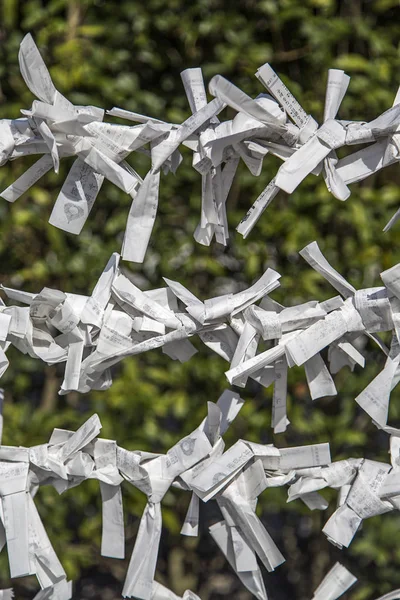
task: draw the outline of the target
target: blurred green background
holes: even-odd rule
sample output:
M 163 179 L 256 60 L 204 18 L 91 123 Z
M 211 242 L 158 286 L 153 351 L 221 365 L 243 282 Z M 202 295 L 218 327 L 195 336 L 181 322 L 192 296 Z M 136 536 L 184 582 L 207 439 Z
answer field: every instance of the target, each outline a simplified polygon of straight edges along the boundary
M 25 32 L 32 32 L 58 89 L 74 103 L 121 107 L 174 122 L 182 122 L 190 113 L 179 75 L 182 69 L 201 65 L 206 81 L 220 72 L 253 97 L 264 90 L 253 74 L 262 63 L 270 62 L 307 111 L 322 120 L 327 70 L 331 67 L 345 69 L 352 79 L 338 117 L 369 121 L 391 106 L 399 84 L 400 62 L 399 0 L 234 0 L 148 0 L 142 3 L 135 0 L 0 0 L 0 118 L 16 118 L 33 100 L 18 71 L 18 46 Z M 322 179 L 309 176 L 290 198 L 281 191 L 246 241 L 234 233 L 236 225 L 275 173 L 279 162 L 267 156 L 261 176 L 255 179 L 241 164 L 227 203 L 231 237 L 227 249 L 214 243 L 209 249 L 195 243 L 192 236 L 200 215 L 200 176 L 191 167 L 191 153 L 184 150 L 184 161 L 175 175 L 162 176 L 159 212 L 144 265 L 123 264 L 143 289 L 163 286 L 162 275 L 180 281 L 202 299 L 249 286 L 269 265 L 282 273 L 281 286 L 271 297 L 287 305 L 333 296 L 335 291 L 298 256 L 297 251 L 315 238 L 332 264 L 357 287 L 380 285 L 379 273 L 400 261 L 399 225 L 385 235 L 381 230 L 400 204 L 400 170 L 396 164 L 352 187 L 352 196 L 344 204 L 329 194 Z M 226 362 L 198 343 L 199 353 L 183 366 L 155 351 L 126 360 L 114 372 L 115 381 L 110 391 L 58 396 L 62 372 L 9 349 L 10 366 L 1 383 L 6 390 L 4 444 L 29 445 L 47 442 L 54 426 L 75 429 L 95 411 L 103 423 L 102 435 L 128 448 L 163 452 L 195 427 L 205 415 L 207 400 L 216 400 L 226 386 Z M 0 280 L 4 284 L 38 293 L 45 286 L 88 295 L 112 252 L 120 249 L 131 198 L 106 182 L 81 235 L 76 237 L 50 226 L 46 220 L 72 160 L 63 160 L 59 175 L 49 174 L 13 205 L 0 201 Z M 341 552 L 328 542 L 320 530 L 335 507 L 335 493 L 325 493 L 331 504 L 325 513 L 312 513 L 299 501 L 287 505 L 285 488 L 264 492 L 257 511 L 288 561 L 275 572 L 264 577 L 271 600 L 306 600 L 336 560 L 342 561 L 360 580 L 348 598 L 355 600 L 371 599 L 400 585 L 400 517 L 395 512 L 367 520 L 349 549 Z M 377 430 L 353 400 L 383 366 L 384 358 L 372 345 L 366 344 L 367 368 L 351 373 L 346 369 L 336 377 L 338 397 L 311 402 L 303 369 L 290 370 L 288 408 L 292 425 L 285 434 L 274 436 L 270 427 L 272 389 L 265 390 L 252 381 L 242 393 L 247 402 L 227 437 L 228 444 L 240 437 L 283 446 L 330 441 L 333 458 L 364 457 L 387 461 L 388 438 Z M 42 488 L 35 499 L 51 540 L 70 578 L 76 580 L 74 597 L 110 600 L 121 597 L 122 584 L 146 497 L 127 484 L 123 486 L 128 558 L 124 561 L 100 558 L 101 508 L 98 482 L 91 481 L 60 496 L 51 488 Z M 202 513 L 204 526 L 198 540 L 178 535 L 190 497 L 172 489 L 163 502 L 164 525 L 156 578 L 179 594 L 189 587 L 205 599 L 250 598 L 207 534 L 207 524 L 219 517 L 211 502 Z M 34 577 L 10 582 L 5 549 L 0 557 L 0 588 L 14 585 L 17 598 L 32 598 L 38 586 Z M 32 163 L 27 157 L 0 168 L 0 189 L 4 189 Z M 143 176 L 149 167 L 147 157 L 135 153 L 130 162 Z M 399 393 L 393 391 L 390 421 L 400 425 Z M 220 118 L 234 116 L 227 109 Z

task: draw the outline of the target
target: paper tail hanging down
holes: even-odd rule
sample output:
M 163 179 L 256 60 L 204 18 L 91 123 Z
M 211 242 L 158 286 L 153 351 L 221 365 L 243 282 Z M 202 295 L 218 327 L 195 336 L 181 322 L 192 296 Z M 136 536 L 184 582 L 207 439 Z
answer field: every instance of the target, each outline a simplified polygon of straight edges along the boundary
M 181 124 L 169 123 L 116 107 L 106 112 L 109 116 L 122 118 L 136 125 L 122 125 L 104 122 L 105 111 L 97 106 L 75 106 L 55 88 L 48 70 L 30 34 L 21 43 L 19 55 L 20 70 L 26 84 L 36 99 L 29 110 L 22 110 L 23 118 L 12 120 L 0 120 L 0 164 L 31 154 L 43 155 L 0 195 L 10 202 L 14 202 L 52 168 L 58 173 L 60 161 L 69 156 L 76 157 L 57 198 L 50 217 L 51 224 L 70 233 L 80 234 L 105 178 L 133 198 L 127 222 L 122 251 L 123 259 L 143 263 L 157 213 L 161 170 L 175 173 L 182 160 L 179 148 L 182 144 L 193 150 L 193 167 L 202 177 L 201 217 L 193 237 L 201 244 L 209 245 L 215 235 L 216 242 L 226 244 L 229 237 L 226 202 L 240 159 L 254 176 L 260 175 L 265 157 L 270 153 L 283 161 L 276 176 L 258 197 L 236 229 L 246 238 L 261 215 L 281 189 L 290 195 L 309 174 L 322 175 L 329 191 L 339 200 L 346 200 L 351 193 L 347 185 L 363 179 L 384 167 L 400 160 L 400 95 L 398 91 L 392 107 L 371 122 L 342 121 L 335 119 L 351 79 L 341 70 L 329 69 L 323 123 L 319 126 L 313 117 L 306 113 L 269 64 L 265 64 L 255 73 L 263 90 L 254 100 L 220 75 L 213 76 L 208 89 L 215 98 L 208 103 L 201 68 L 183 70 L 181 76 L 192 115 Z M 148 155 L 152 164 L 144 179 L 125 161 L 127 157 L 136 152 Z M 366 147 L 339 160 L 335 152 L 343 145 L 368 144 Z M 220 121 L 218 116 L 227 105 L 238 113 L 232 120 Z M 400 208 L 384 228 L 389 229 L 400 217 Z
M 231 384 L 244 388 L 249 377 L 266 387 L 274 384 L 272 425 L 276 433 L 283 432 L 289 423 L 286 412 L 287 370 L 294 365 L 304 366 L 311 399 L 337 395 L 332 375 L 347 365 L 352 371 L 356 365 L 364 367 L 365 359 L 361 351 L 369 336 L 387 356 L 383 371 L 355 399 L 379 427 L 391 431 L 387 424 L 390 394 L 400 378 L 400 350 L 398 341 L 400 333 L 400 263 L 381 274 L 382 286 L 358 291 L 331 266 L 313 241 L 300 252 L 303 258 L 326 279 L 341 294 L 321 303 L 315 300 L 286 308 L 270 298 L 269 294 L 279 286 L 280 274 L 268 268 L 260 279 L 246 290 L 201 301 L 180 283 L 165 278 L 166 287 L 143 292 L 119 270 L 119 255 L 113 253 L 90 297 L 45 288 L 38 294 L 2 287 L 8 298 L 28 306 L 0 306 L 0 375 L 9 365 L 5 352 L 11 344 L 21 351 L 50 364 L 65 363 L 65 371 L 60 393 L 107 389 L 112 383 L 110 368 L 125 358 L 159 348 L 173 360 L 188 361 L 197 351 L 189 339 L 195 336 L 231 364 L 225 375 Z M 392 346 L 387 350 L 377 333 L 392 331 Z M 328 348 L 329 369 L 321 355 Z M 267 349 L 258 351 L 262 343 Z

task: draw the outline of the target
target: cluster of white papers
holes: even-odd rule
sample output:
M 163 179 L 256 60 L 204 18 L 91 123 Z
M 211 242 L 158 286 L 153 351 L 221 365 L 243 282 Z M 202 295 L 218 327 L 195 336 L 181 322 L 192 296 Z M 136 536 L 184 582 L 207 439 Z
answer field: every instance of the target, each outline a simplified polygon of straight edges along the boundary
M 107 389 L 112 383 L 110 368 L 126 357 L 159 348 L 172 359 L 183 362 L 190 359 L 197 351 L 189 339 L 194 336 L 231 364 L 225 375 L 231 384 L 244 388 L 249 377 L 266 387 L 274 384 L 272 426 L 276 433 L 284 432 L 289 422 L 286 414 L 287 372 L 290 367 L 303 365 L 312 399 L 336 395 L 336 388 L 332 376 L 345 366 L 353 370 L 355 365 L 364 366 L 363 346 L 369 337 L 378 345 L 386 356 L 384 368 L 356 399 L 377 426 L 391 433 L 392 429 L 387 425 L 390 394 L 400 377 L 400 350 L 398 340 L 400 324 L 400 264 L 380 274 L 383 286 L 357 290 L 331 266 L 314 241 L 299 252 L 307 262 L 327 279 L 340 294 L 321 303 L 315 300 L 286 308 L 271 299 L 269 294 L 279 286 L 280 275 L 269 267 L 258 281 L 246 290 L 201 301 L 180 283 L 165 278 L 166 287 L 142 292 L 119 268 L 119 254 L 113 253 L 90 297 L 44 288 L 39 294 L 3 287 L 8 299 L 26 305 L 0 306 L 0 375 L 7 369 L 8 361 L 5 353 L 10 344 L 21 351 L 50 364 L 65 363 L 65 372 L 60 393 Z M 392 331 L 391 349 L 387 349 L 377 334 Z M 327 348 L 328 367 L 321 354 Z
M 329 541 L 340 547 L 348 546 L 363 519 L 400 508 L 400 436 L 390 436 L 391 465 L 366 459 L 351 459 L 332 462 L 328 443 L 286 448 L 240 440 L 227 449 L 222 437 L 245 403 L 236 392 L 225 390 L 216 403 L 208 402 L 208 415 L 194 431 L 179 441 L 164 454 L 127 450 L 117 445 L 116 441 L 98 438 L 102 423 L 95 413 L 75 432 L 55 428 L 48 443 L 30 447 L 0 446 L 0 548 L 7 547 L 11 577 L 36 576 L 42 589 L 34 600 L 69 600 L 72 596 L 72 587 L 55 553 L 35 505 L 34 498 L 40 486 L 51 485 L 61 494 L 89 479 L 99 480 L 102 503 L 102 555 L 122 560 L 125 556 L 124 514 L 121 485 L 124 480 L 147 495 L 147 504 L 143 513 L 121 595 L 146 600 L 177 600 L 176 595 L 154 581 L 162 524 L 161 502 L 171 487 L 190 492 L 191 497 L 181 534 L 197 537 L 199 528 L 199 503 L 215 500 L 220 508 L 221 520 L 208 528 L 210 534 L 245 587 L 259 600 L 268 599 L 259 563 L 271 572 L 286 560 L 256 513 L 258 497 L 270 488 L 288 486 L 288 501 L 302 500 L 310 510 L 325 510 L 328 504 L 319 491 L 329 486 L 338 491 L 337 509 L 322 528 Z M 315 592 L 313 600 L 335 600 L 357 580 L 342 565 L 336 564 Z M 193 592 L 186 591 L 182 600 L 200 600 Z
M 154 580 L 162 526 L 161 502 L 171 486 L 191 493 L 182 535 L 198 536 L 200 502 L 217 501 L 222 519 L 209 527 L 210 534 L 245 587 L 259 600 L 268 599 L 259 564 L 272 571 L 286 560 L 255 512 L 259 495 L 272 487 L 288 486 L 288 501 L 301 500 L 311 510 L 325 510 L 328 504 L 320 491 L 328 487 L 338 490 L 337 507 L 322 529 L 328 540 L 340 548 L 348 547 L 364 519 L 400 509 L 400 431 L 388 425 L 390 393 L 400 379 L 400 263 L 381 273 L 381 286 L 358 291 L 329 264 L 314 241 L 299 252 L 340 294 L 324 301 L 313 300 L 287 308 L 269 297 L 279 284 L 280 274 L 269 268 L 252 287 L 202 301 L 177 281 L 165 279 L 166 287 L 143 292 L 119 267 L 120 255 L 114 252 L 89 297 L 47 288 L 37 293 L 2 287 L 11 306 L 0 300 L 0 377 L 9 365 L 6 353 L 9 345 L 48 364 L 66 363 L 60 394 L 107 389 L 112 383 L 111 368 L 124 358 L 158 348 L 173 360 L 187 361 L 198 351 L 189 339 L 194 337 L 229 362 L 226 376 L 230 384 L 244 388 L 249 377 L 266 387 L 273 385 L 272 424 L 275 433 L 284 432 L 289 423 L 286 407 L 288 368 L 304 366 L 311 399 L 337 395 L 333 375 L 344 367 L 364 366 L 363 346 L 370 337 L 387 357 L 383 369 L 355 399 L 377 427 L 390 435 L 391 464 L 361 458 L 332 462 L 328 443 L 283 449 L 240 439 L 227 450 L 222 437 L 244 404 L 238 393 L 226 390 L 216 403 L 208 402 L 208 414 L 199 427 L 163 454 L 125 450 L 114 441 L 98 438 L 102 423 L 95 414 L 75 432 L 55 428 L 49 442 L 32 448 L 0 446 L 0 549 L 7 545 L 11 578 L 36 574 L 41 589 L 34 600 L 70 600 L 73 589 L 45 531 L 33 498 L 41 485 L 52 485 L 60 494 L 91 478 L 99 480 L 102 503 L 102 555 L 123 560 L 126 552 L 121 484 L 125 480 L 148 496 L 124 583 L 123 596 L 147 600 L 179 600 L 178 596 Z M 123 259 L 143 263 L 157 213 L 161 171 L 175 173 L 182 160 L 179 148 L 182 144 L 193 151 L 193 167 L 202 177 L 201 217 L 193 237 L 201 244 L 226 243 L 229 237 L 226 201 L 241 158 L 253 176 L 259 176 L 267 153 L 282 159 L 282 166 L 236 228 L 245 238 L 280 190 L 291 194 L 308 175 L 322 175 L 330 192 L 341 201 L 350 197 L 349 185 L 400 159 L 400 88 L 392 107 L 370 123 L 335 119 L 351 79 L 341 70 L 329 69 L 323 123 L 319 124 L 302 108 L 268 63 L 255 73 L 264 91 L 255 100 L 218 74 L 208 83 L 212 100 L 208 102 L 201 68 L 189 69 L 180 74 L 192 115 L 181 124 L 170 123 L 114 107 L 107 115 L 135 123 L 126 125 L 104 122 L 105 111 L 95 106 L 75 106 L 57 90 L 30 34 L 21 43 L 19 58 L 21 74 L 36 99 L 20 120 L 0 120 L 0 164 L 28 155 L 42 156 L 0 195 L 13 203 L 52 168 L 58 173 L 61 158 L 76 157 L 54 205 L 49 223 L 75 235 L 81 232 L 105 178 L 133 197 L 121 253 Z M 357 579 L 340 563 L 335 564 L 316 590 L 312 600 L 337 600 Z M 143 180 L 125 159 L 136 151 L 149 157 L 152 165 Z M 335 152 L 344 145 L 368 145 L 340 160 Z M 227 105 L 237 112 L 232 120 L 221 121 L 219 115 Z M 391 331 L 392 343 L 388 349 L 378 335 Z M 0 590 L 0 600 L 12 599 L 12 590 Z M 200 600 L 187 589 L 181 600 Z M 400 217 L 400 208 L 385 227 L 390 228 Z M 379 600 L 400 598 L 397 590 Z M 0 439 L 2 426 L 0 391 Z
M 255 284 L 243 291 L 201 301 L 182 285 L 172 280 L 165 279 L 166 287 L 143 292 L 119 269 L 119 255 L 114 253 L 109 260 L 90 297 L 45 288 L 38 294 L 2 287 L 8 299 L 26 306 L 0 306 L 0 376 L 9 364 L 5 353 L 10 343 L 22 352 L 51 364 L 65 363 L 65 374 L 60 393 L 64 394 L 72 390 L 86 392 L 92 389 L 106 389 L 112 384 L 110 367 L 126 357 L 161 347 L 163 352 L 173 359 L 183 362 L 191 358 L 197 351 L 189 339 L 195 335 L 207 346 L 233 364 L 239 355 L 235 353 L 239 338 L 236 332 L 244 328 L 243 311 L 278 286 L 279 274 L 269 268 Z M 235 322 L 232 327 L 227 322 Z
M 197 429 L 174 445 L 166 454 L 158 455 L 146 452 L 124 450 L 114 441 L 97 438 L 102 424 L 95 414 L 75 432 L 55 429 L 48 443 L 30 448 L 1 446 L 0 451 L 0 527 L 2 546 L 7 545 L 11 578 L 35 574 L 43 591 L 57 584 L 60 588 L 55 597 L 65 600 L 71 597 L 71 587 L 67 585 L 65 573 L 47 536 L 33 499 L 40 485 L 52 484 L 60 494 L 88 479 L 99 479 L 102 502 L 102 555 L 122 559 L 125 551 L 124 525 L 121 483 L 126 480 L 147 495 L 148 501 L 142 517 L 123 589 L 123 596 L 149 600 L 157 596 L 159 587 L 154 580 L 162 524 L 161 501 L 171 485 L 191 492 L 192 497 L 182 531 L 184 535 L 197 536 L 199 520 L 199 501 L 217 500 L 224 518 L 209 529 L 211 534 L 246 587 L 261 600 L 267 597 L 256 556 L 271 572 L 285 560 L 255 512 L 257 497 L 270 485 L 280 485 L 296 476 L 296 469 L 326 468 L 331 462 L 328 444 L 280 450 L 271 445 L 261 445 L 240 440 L 225 452 L 222 436 L 241 409 L 244 401 L 236 394 L 226 390 L 216 404 L 208 402 L 208 415 Z
M 76 157 L 57 198 L 50 219 L 51 224 L 70 233 L 79 234 L 87 219 L 105 178 L 132 197 L 122 250 L 123 259 L 141 263 L 144 259 L 157 212 L 161 171 L 175 173 L 182 160 L 179 148 L 182 143 L 193 151 L 193 167 L 202 177 L 201 217 L 193 237 L 201 244 L 209 245 L 214 237 L 218 243 L 226 244 L 229 235 L 226 210 L 227 199 L 240 159 L 254 176 L 260 175 L 264 158 L 269 153 L 284 161 L 275 177 L 262 192 L 236 229 L 246 238 L 263 212 L 280 190 L 291 194 L 308 174 L 322 175 L 329 190 L 337 199 L 346 200 L 350 194 L 348 184 L 361 180 L 400 159 L 400 93 L 396 95 L 393 106 L 370 123 L 337 120 L 336 116 L 351 79 L 341 70 L 329 69 L 323 122 L 320 126 L 314 118 L 306 113 L 269 64 L 264 64 L 256 73 L 262 91 L 254 100 L 219 74 L 209 82 L 209 92 L 215 98 L 208 103 L 201 68 L 183 70 L 181 77 L 192 115 L 181 124 L 171 123 L 115 107 L 106 112 L 109 116 L 121 118 L 136 124 L 122 125 L 104 121 L 105 111 L 99 107 L 74 105 L 57 90 L 30 33 L 22 41 L 19 54 L 20 70 L 26 84 L 36 98 L 29 110 L 22 110 L 23 119 L 0 120 L 0 164 L 31 154 L 43 155 L 0 195 L 10 202 L 14 202 L 52 168 L 58 173 L 61 158 L 72 156 Z M 151 167 L 144 179 L 124 160 L 135 151 L 150 156 Z M 366 147 L 339 160 L 335 151 L 343 145 L 368 144 Z M 238 113 L 232 120 L 220 121 L 218 116 L 227 105 Z M 385 227 L 390 228 L 400 216 L 400 208 Z

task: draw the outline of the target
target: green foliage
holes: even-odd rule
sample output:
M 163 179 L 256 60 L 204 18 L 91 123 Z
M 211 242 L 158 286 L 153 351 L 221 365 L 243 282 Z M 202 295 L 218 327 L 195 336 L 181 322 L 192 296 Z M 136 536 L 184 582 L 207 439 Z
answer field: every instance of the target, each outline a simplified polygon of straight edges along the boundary
M 185 68 L 201 65 L 206 79 L 220 72 L 253 96 L 264 90 L 253 74 L 262 63 L 270 61 L 307 111 L 322 119 L 327 68 L 344 68 L 352 78 L 339 118 L 370 120 L 391 106 L 397 89 L 400 64 L 398 0 L 236 0 L 148 0 L 144 3 L 133 0 L 2 0 L 0 26 L 0 118 L 16 118 L 33 100 L 18 71 L 18 44 L 26 32 L 32 31 L 59 90 L 73 102 L 110 108 L 117 106 L 179 123 L 190 115 L 179 74 Z M 199 246 L 192 238 L 200 213 L 200 176 L 192 169 L 189 151 L 176 176 L 162 176 L 159 213 L 144 266 L 124 264 L 144 289 L 162 286 L 162 276 L 178 279 L 202 299 L 221 293 L 232 279 L 246 287 L 269 265 L 282 273 L 282 286 L 272 297 L 285 304 L 329 297 L 335 293 L 296 253 L 315 238 L 331 263 L 358 288 L 379 285 L 379 272 L 400 261 L 399 227 L 384 235 L 382 229 L 400 202 L 397 164 L 353 187 L 351 197 L 343 204 L 330 195 L 321 179 L 310 176 L 290 198 L 281 191 L 246 241 L 234 232 L 238 222 L 275 173 L 278 163 L 267 156 L 261 177 L 255 178 L 241 165 L 227 203 L 231 237 L 226 249 L 214 243 L 210 249 Z M 102 435 L 124 446 L 162 452 L 195 427 L 205 415 L 207 400 L 215 400 L 227 385 L 224 362 L 199 343 L 197 355 L 187 364 L 177 364 L 157 351 L 126 360 L 114 373 L 115 381 L 109 392 L 57 396 L 61 372 L 10 350 L 10 367 L 2 380 L 6 391 L 4 443 L 28 445 L 46 442 L 55 426 L 76 429 L 92 412 L 98 412 L 103 424 Z M 77 238 L 48 225 L 47 219 L 71 161 L 63 160 L 59 175 L 49 174 L 14 205 L 0 201 L 1 283 L 35 292 L 46 286 L 79 293 L 89 293 L 112 251 L 119 250 L 131 199 L 106 182 L 81 235 Z M 311 513 L 299 501 L 287 504 L 284 490 L 270 490 L 261 497 L 259 512 L 287 559 L 287 564 L 265 578 L 273 600 L 289 597 L 306 600 L 335 560 L 342 560 L 361 580 L 351 597 L 355 600 L 370 599 L 400 585 L 399 549 L 395 533 L 399 526 L 398 514 L 384 515 L 368 520 L 348 551 L 338 552 L 320 532 L 335 503 L 335 493 L 328 493 L 331 507 L 324 515 Z M 238 437 L 282 446 L 329 441 L 334 459 L 352 456 L 387 460 L 387 438 L 376 430 L 353 400 L 383 365 L 383 356 L 370 344 L 366 345 L 367 369 L 340 373 L 336 378 L 339 397 L 311 402 L 302 368 L 290 371 L 288 406 L 292 426 L 284 435 L 274 436 L 270 428 L 271 392 L 251 383 L 243 392 L 246 405 L 226 438 L 229 444 Z M 100 558 L 101 507 L 97 482 L 88 482 L 61 497 L 51 488 L 39 490 L 37 504 L 48 532 L 70 578 L 108 576 L 118 598 L 128 562 Z M 178 592 L 190 586 L 205 600 L 229 594 L 248 599 L 205 533 L 198 541 L 178 536 L 188 502 L 187 496 L 172 489 L 163 502 L 164 531 L 157 578 Z M 123 489 L 126 516 L 128 559 L 145 501 L 143 494 L 127 485 Z M 28 157 L 0 168 L 0 189 L 4 189 L 32 163 Z M 33 596 L 34 579 L 18 581 L 19 595 Z M 149 167 L 147 158 L 139 153 L 130 162 L 143 175 Z M 392 422 L 400 422 L 399 393 L 392 392 Z M 5 552 L 0 555 L 2 587 L 8 586 Z

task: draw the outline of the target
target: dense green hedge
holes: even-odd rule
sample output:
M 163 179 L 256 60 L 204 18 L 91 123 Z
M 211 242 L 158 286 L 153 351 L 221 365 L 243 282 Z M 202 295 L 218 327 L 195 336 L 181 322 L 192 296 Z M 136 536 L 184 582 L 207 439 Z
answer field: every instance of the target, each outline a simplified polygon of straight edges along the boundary
M 391 106 L 400 81 L 400 33 L 398 0 L 149 0 L 142 2 L 135 0 L 3 0 L 0 4 L 0 118 L 14 118 L 33 101 L 19 73 L 17 54 L 22 35 L 31 30 L 58 87 L 73 103 L 118 106 L 178 123 L 190 115 L 179 72 L 187 67 L 202 66 L 206 81 L 219 72 L 253 95 L 263 91 L 253 73 L 268 60 L 313 117 L 321 120 L 328 67 L 343 68 L 352 78 L 339 118 L 370 120 Z M 200 177 L 192 168 L 189 151 L 176 175 L 162 176 L 159 213 L 144 266 L 125 264 L 143 288 L 162 286 L 162 276 L 178 279 L 202 299 L 222 292 L 232 279 L 247 286 L 269 265 L 282 273 L 282 287 L 272 297 L 285 304 L 330 297 L 332 290 L 296 253 L 315 238 L 331 263 L 358 288 L 379 285 L 379 272 L 400 261 L 399 225 L 385 235 L 381 230 L 400 203 L 399 173 L 397 164 L 353 187 L 351 196 L 344 204 L 329 195 L 322 178 L 309 177 L 290 198 L 281 191 L 246 242 L 234 231 L 239 220 L 275 173 L 278 162 L 267 156 L 261 176 L 256 179 L 241 165 L 227 203 L 231 237 L 228 248 L 214 244 L 208 249 L 195 243 L 192 236 L 200 215 Z M 199 352 L 188 364 L 177 364 L 156 351 L 126 360 L 115 372 L 115 381 L 109 392 L 57 396 L 61 372 L 9 350 L 10 366 L 1 383 L 6 390 L 4 443 L 30 445 L 47 441 L 54 426 L 77 428 L 88 415 L 98 411 L 103 425 L 102 434 L 126 447 L 163 451 L 194 427 L 205 414 L 207 400 L 216 399 L 227 385 L 224 361 L 199 344 Z M 81 235 L 76 238 L 47 224 L 53 202 L 71 162 L 64 160 L 59 175 L 49 174 L 14 205 L 0 201 L 0 280 L 5 284 L 37 292 L 45 286 L 81 293 L 89 293 L 112 251 L 119 250 L 131 199 L 106 182 Z M 328 543 L 320 529 L 336 503 L 323 515 L 311 513 L 299 502 L 286 505 L 285 490 L 271 490 L 262 495 L 259 512 L 288 561 L 275 573 L 265 575 L 271 600 L 306 600 L 335 560 L 340 560 L 361 579 L 351 598 L 365 600 L 400 586 L 399 516 L 395 513 L 367 520 L 348 551 L 340 552 Z M 353 398 L 383 366 L 383 356 L 367 344 L 367 369 L 341 372 L 336 378 L 339 397 L 311 402 L 302 368 L 289 371 L 289 417 L 293 424 L 284 435 L 274 436 L 270 427 L 271 392 L 251 383 L 242 394 L 247 403 L 228 436 L 273 443 L 279 446 L 330 441 L 333 458 L 357 456 L 387 460 L 388 438 L 373 427 L 368 417 L 358 409 Z M 119 598 L 127 563 L 99 557 L 101 524 L 98 482 L 91 481 L 60 497 L 53 489 L 42 489 L 37 496 L 38 508 L 56 550 L 82 598 Z M 189 498 L 171 490 L 163 503 L 164 525 L 158 579 L 179 593 L 191 586 L 204 600 L 233 597 L 243 599 L 250 597 L 236 580 L 204 530 L 198 541 L 178 536 Z M 124 490 L 128 559 L 145 499 L 140 492 L 126 485 Z M 0 189 L 4 189 L 31 164 L 28 157 L 0 168 Z M 32 597 L 37 585 L 32 577 L 17 582 L 17 597 Z M 5 550 L 0 557 L 0 587 L 10 586 Z M 399 393 L 392 392 L 391 422 L 400 423 Z M 135 154 L 130 162 L 143 175 L 149 167 L 146 157 Z M 212 506 L 204 514 L 205 520 L 215 518 Z

